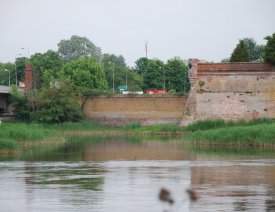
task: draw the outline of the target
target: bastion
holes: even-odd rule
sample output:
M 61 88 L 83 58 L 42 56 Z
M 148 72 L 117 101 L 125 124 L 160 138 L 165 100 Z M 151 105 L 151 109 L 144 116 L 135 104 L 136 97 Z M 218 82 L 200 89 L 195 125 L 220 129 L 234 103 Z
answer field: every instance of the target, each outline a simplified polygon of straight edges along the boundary
M 248 120 L 260 118 L 275 118 L 275 68 L 268 64 L 262 63 L 202 63 L 198 60 L 190 60 L 189 78 L 191 82 L 191 88 L 184 113 L 188 117 L 192 117 L 192 120 L 218 119 L 231 120 Z

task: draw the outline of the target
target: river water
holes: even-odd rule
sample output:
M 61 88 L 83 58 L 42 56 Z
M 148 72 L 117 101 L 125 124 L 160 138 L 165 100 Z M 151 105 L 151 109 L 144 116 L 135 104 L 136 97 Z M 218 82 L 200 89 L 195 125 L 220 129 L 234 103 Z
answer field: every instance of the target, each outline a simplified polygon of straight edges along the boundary
M 175 139 L 141 138 L 75 137 L 68 139 L 68 143 L 62 146 L 29 148 L 19 155 L 10 156 L 6 155 L 0 155 L 0 211 L 7 212 L 35 212 L 39 211 L 64 212 L 72 211 L 125 212 L 201 211 L 275 211 L 275 151 L 271 149 L 265 150 L 246 149 L 198 148 L 188 145 L 180 138 Z M 163 188 L 169 191 L 174 204 L 159 201 L 159 191 Z M 194 199 L 190 199 L 186 189 L 192 190 Z

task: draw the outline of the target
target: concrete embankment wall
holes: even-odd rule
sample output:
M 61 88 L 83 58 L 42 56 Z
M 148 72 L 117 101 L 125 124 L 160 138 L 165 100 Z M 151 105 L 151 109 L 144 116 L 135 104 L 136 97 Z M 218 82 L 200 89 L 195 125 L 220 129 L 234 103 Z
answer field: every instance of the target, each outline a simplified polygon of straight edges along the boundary
M 163 124 L 168 123 L 179 124 L 182 118 L 183 113 L 186 103 L 187 97 L 170 96 L 135 96 L 131 97 L 127 96 L 116 96 L 112 97 L 92 97 L 88 99 L 85 105 L 84 110 L 87 119 L 98 122 L 104 124 L 108 124 L 121 125 L 133 123 L 141 123 L 142 125 Z

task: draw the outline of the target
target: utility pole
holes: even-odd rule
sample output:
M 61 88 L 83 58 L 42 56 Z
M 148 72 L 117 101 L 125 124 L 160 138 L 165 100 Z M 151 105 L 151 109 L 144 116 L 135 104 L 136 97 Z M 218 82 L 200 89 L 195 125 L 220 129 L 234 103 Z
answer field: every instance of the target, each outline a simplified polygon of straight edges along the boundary
M 147 55 L 148 57 L 147 53 L 148 43 L 146 40 L 145 44 L 145 48 L 146 58 L 148 58 Z
M 11 83 L 10 82 L 11 82 L 10 77 L 10 70 L 6 69 L 4 71 L 9 73 L 9 74 L 9 87 Z
M 166 84 L 165 86 L 166 83 L 165 80 L 166 82 L 165 77 L 165 68 L 163 68 L 163 90 L 167 89 L 166 88 Z

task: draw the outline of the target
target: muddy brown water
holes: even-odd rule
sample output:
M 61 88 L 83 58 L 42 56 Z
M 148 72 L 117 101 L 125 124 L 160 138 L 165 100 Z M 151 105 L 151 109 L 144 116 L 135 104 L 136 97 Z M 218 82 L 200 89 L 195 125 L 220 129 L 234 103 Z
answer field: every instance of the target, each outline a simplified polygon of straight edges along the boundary
M 235 149 L 228 149 L 220 148 L 210 149 L 189 147 L 181 138 L 166 139 L 150 138 L 96 138 L 92 137 L 80 138 L 69 138 L 70 143 L 62 146 L 24 150 L 21 155 L 11 156 L 0 155 L 0 211 L 15 212 L 35 212 L 40 211 L 63 212 L 76 211 L 80 212 L 93 211 L 104 212 L 115 211 L 119 212 L 128 211 L 135 212 L 185 211 L 275 211 L 275 150 Z M 175 204 L 163 203 L 157 198 L 161 188 L 168 189 Z M 192 189 L 198 197 L 197 201 L 191 201 L 185 189 Z

